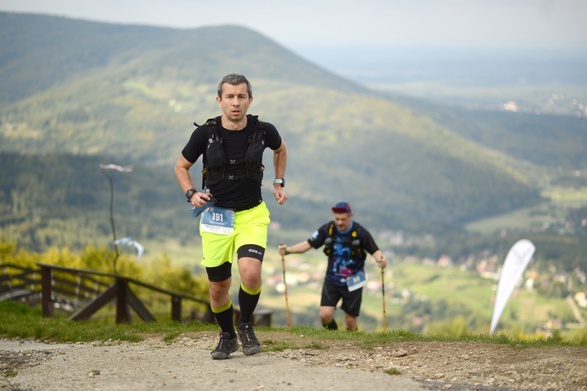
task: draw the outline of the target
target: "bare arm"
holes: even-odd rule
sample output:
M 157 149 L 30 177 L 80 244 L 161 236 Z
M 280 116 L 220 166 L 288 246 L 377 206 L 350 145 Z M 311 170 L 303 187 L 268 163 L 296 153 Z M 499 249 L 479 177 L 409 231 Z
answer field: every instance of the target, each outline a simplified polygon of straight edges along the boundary
M 282 140 L 281 146 L 274 151 L 273 160 L 275 175 L 276 178 L 284 178 L 286 169 L 287 161 L 287 148 L 285 142 Z M 280 205 L 286 201 L 288 197 L 283 188 L 280 184 L 275 184 L 273 188 L 273 192 L 276 200 Z
M 176 178 L 181 188 L 184 193 L 191 189 L 195 189 L 190 175 L 189 170 L 193 165 L 193 163 L 189 162 L 181 153 L 175 165 L 174 171 L 175 171 Z M 190 201 L 193 206 L 203 206 L 205 202 L 209 200 L 209 196 L 202 192 L 196 192 L 192 197 L 189 201 Z
M 284 244 L 283 243 L 279 245 L 278 250 L 280 255 L 287 255 L 293 253 L 304 253 L 310 249 L 312 248 L 308 241 L 307 240 L 298 243 L 290 247 L 289 247 Z

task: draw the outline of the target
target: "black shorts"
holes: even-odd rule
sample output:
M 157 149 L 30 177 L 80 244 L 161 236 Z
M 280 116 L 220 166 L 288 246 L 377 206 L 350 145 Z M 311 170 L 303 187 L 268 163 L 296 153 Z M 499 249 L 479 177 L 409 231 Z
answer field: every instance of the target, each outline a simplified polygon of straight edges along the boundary
M 347 286 L 337 286 L 325 280 L 323 286 L 320 306 L 336 307 L 338 302 L 342 299 L 342 304 L 341 309 L 350 316 L 357 317 L 359 316 L 362 298 L 362 287 L 350 293 Z

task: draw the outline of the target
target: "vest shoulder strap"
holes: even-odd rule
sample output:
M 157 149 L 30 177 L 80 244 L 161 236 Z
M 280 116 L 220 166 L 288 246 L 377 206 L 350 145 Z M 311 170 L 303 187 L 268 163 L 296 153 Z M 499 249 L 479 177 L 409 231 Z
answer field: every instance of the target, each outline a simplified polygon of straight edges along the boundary
M 334 221 L 330 221 L 327 233 L 328 237 L 333 237 L 334 235 L 334 230 L 335 226 Z
M 220 122 L 220 117 L 213 117 L 215 118 L 210 118 L 206 120 L 206 122 L 202 125 L 197 124 L 197 122 L 192 123 L 197 127 L 206 126 L 210 128 L 216 128 Z M 260 130 L 265 130 L 266 123 L 264 121 L 260 120 L 259 120 L 257 115 L 247 115 L 248 117 L 257 121 L 255 128 L 255 131 Z

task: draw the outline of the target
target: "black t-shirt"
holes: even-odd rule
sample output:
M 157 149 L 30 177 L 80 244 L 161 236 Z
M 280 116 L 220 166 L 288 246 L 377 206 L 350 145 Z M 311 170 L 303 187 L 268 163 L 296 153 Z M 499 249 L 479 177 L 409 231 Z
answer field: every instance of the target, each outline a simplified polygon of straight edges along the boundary
M 253 204 L 262 199 L 261 190 L 261 181 L 255 181 L 245 176 L 246 172 L 245 164 L 230 165 L 226 164 L 225 179 L 233 175 L 236 180 L 224 180 L 210 188 L 210 192 L 217 200 L 217 206 L 227 208 L 238 208 Z M 231 159 L 239 161 L 244 161 L 249 144 L 248 140 L 253 133 L 257 122 L 252 116 L 248 115 L 247 127 L 239 131 L 232 131 L 220 126 L 218 127 L 219 137 L 223 140 L 222 145 L 227 161 Z M 203 126 L 195 129 L 181 154 L 190 162 L 195 163 L 203 154 L 203 168 L 208 166 L 205 152 L 208 144 L 208 134 L 207 127 Z M 265 145 L 273 150 L 280 147 L 282 140 L 276 128 L 271 124 L 264 121 Z M 220 116 L 216 119 L 220 124 Z
M 340 232 L 336 226 L 333 227 L 332 243 L 332 250 L 328 256 L 328 264 L 325 278 L 336 286 L 346 286 L 346 278 L 359 272 L 364 270 L 365 257 L 355 256 L 351 256 L 351 248 L 350 244 L 355 238 L 351 237 L 354 231 L 358 234 L 359 246 L 371 255 L 379 249 L 372 236 L 368 230 L 356 222 L 352 221 L 350 227 L 344 232 Z M 317 230 L 312 235 L 307 241 L 313 248 L 317 249 L 325 244 L 325 240 L 329 237 L 328 232 L 330 226 L 334 222 L 330 222 L 323 225 Z

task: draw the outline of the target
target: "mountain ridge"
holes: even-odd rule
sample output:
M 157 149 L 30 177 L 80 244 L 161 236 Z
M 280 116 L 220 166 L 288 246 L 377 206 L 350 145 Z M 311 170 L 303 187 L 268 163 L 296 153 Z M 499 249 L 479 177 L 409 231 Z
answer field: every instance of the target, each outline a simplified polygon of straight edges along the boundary
M 146 51 L 158 51 L 176 56 L 179 50 L 185 63 L 204 63 L 208 61 L 218 62 L 221 58 L 228 62 L 219 69 L 213 68 L 206 72 L 196 74 L 185 67 L 176 67 L 188 73 L 180 76 L 194 78 L 195 82 L 216 82 L 221 74 L 228 73 L 230 67 L 243 68 L 241 73 L 254 77 L 259 70 L 246 64 L 251 61 L 245 58 L 225 56 L 222 50 L 214 51 L 210 48 L 226 46 L 225 50 L 238 50 L 240 45 L 248 45 L 260 39 L 260 34 L 240 26 L 216 26 L 191 29 L 177 29 L 91 22 L 61 17 L 0 12 L 0 59 L 0 78 L 11 76 L 0 94 L 0 102 L 5 103 L 24 98 L 29 94 L 58 84 L 77 74 L 114 65 L 128 63 Z M 351 89 L 367 90 L 357 84 L 331 74 L 313 64 L 311 73 L 324 78 L 327 83 L 341 83 Z M 263 38 L 271 53 L 278 49 L 278 55 L 287 57 L 293 67 L 310 64 L 271 40 Z M 283 70 L 268 68 L 263 73 L 272 76 Z M 300 80 L 307 79 L 308 74 L 298 73 Z M 157 62 L 156 67 L 164 67 L 165 63 Z M 259 51 L 259 60 L 266 60 Z M 31 74 L 36 74 L 36 78 L 28 80 Z M 41 66 L 41 72 L 33 72 Z M 238 53 L 242 56 L 248 53 Z

